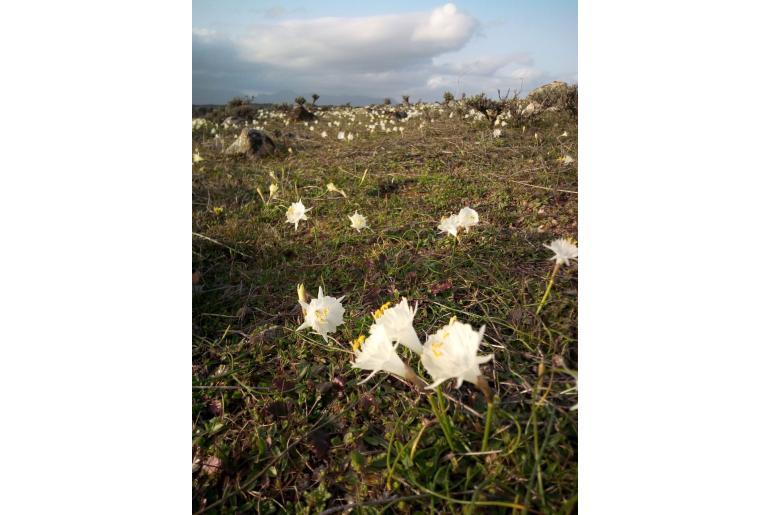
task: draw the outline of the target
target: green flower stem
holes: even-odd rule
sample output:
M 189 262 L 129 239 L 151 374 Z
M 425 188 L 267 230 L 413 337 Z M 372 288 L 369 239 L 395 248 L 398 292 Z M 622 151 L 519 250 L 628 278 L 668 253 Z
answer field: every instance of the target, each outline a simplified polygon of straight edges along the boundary
M 556 263 L 553 269 L 543 297 L 536 311 L 536 314 L 539 314 L 547 299 L 554 282 L 554 280 L 560 264 Z
M 484 433 L 483 438 L 481 452 L 485 452 L 487 449 L 489 433 L 490 433 L 492 419 L 493 409 L 493 401 L 487 401 L 487 411 L 486 416 Z
M 446 409 L 444 405 L 443 398 L 440 387 L 437 387 L 436 390 L 438 402 L 436 406 L 430 397 L 428 397 L 429 402 L 438 420 L 452 453 L 456 451 L 448 419 L 446 415 Z

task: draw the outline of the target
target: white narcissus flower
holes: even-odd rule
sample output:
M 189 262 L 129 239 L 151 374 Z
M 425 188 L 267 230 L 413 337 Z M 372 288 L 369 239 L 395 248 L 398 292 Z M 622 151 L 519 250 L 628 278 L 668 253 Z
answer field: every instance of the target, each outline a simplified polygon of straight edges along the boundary
M 298 226 L 300 220 L 306 220 L 308 219 L 305 213 L 311 209 L 306 209 L 301 200 L 298 202 L 292 203 L 290 207 L 286 210 L 287 223 L 295 223 L 295 231 L 297 230 Z
M 301 285 L 301 291 L 298 287 L 299 302 L 305 317 L 304 323 L 297 328 L 299 330 L 310 327 L 327 341 L 327 334 L 335 331 L 337 327 L 343 323 L 343 315 L 345 310 L 340 302 L 345 296 L 337 298 L 323 295 L 322 287 L 319 286 L 318 297 L 312 300 L 308 303 L 303 300 L 304 292 L 304 286 Z
M 423 347 L 413 326 L 413 321 L 417 308 L 416 303 L 413 309 L 410 307 L 406 298 L 402 298 L 401 302 L 397 305 L 393 307 L 388 307 L 390 303 L 387 303 L 374 313 L 375 323 L 370 329 L 370 333 L 377 326 L 384 326 L 391 340 L 403 345 L 419 355 L 423 353 Z
M 355 360 L 352 366 L 363 370 L 370 370 L 373 372 L 358 384 L 362 384 L 370 379 L 379 371 L 383 371 L 397 375 L 406 378 L 410 375 L 413 375 L 398 355 L 386 328 L 383 326 L 374 325 L 371 329 L 371 333 L 358 348 L 354 350 Z
M 479 216 L 477 212 L 473 209 L 469 207 L 464 207 L 458 212 L 459 225 L 467 230 L 479 223 Z
M 273 183 L 272 183 L 269 188 L 269 192 L 270 196 L 271 197 L 275 195 L 279 189 L 279 187 L 277 184 Z
M 327 137 L 327 133 L 324 129 L 324 131 L 322 131 L 321 136 L 322 138 L 326 138 Z
M 474 331 L 471 325 L 459 322 L 453 317 L 451 321 L 436 333 L 429 336 L 424 346 L 421 361 L 434 381 L 428 388 L 435 388 L 443 382 L 450 379 L 457 379 L 457 387 L 460 387 L 464 380 L 478 385 L 481 374 L 479 365 L 488 362 L 494 355 L 476 356 L 486 327 L 482 326 L 479 331 Z
M 368 227 L 366 217 L 360 214 L 356 211 L 353 216 L 348 216 L 351 222 L 351 227 L 356 229 L 359 233 L 361 229 Z
M 348 133 L 347 138 L 348 141 L 352 141 L 354 138 L 354 137 L 353 133 Z
M 493 136 L 494 138 L 498 138 L 500 137 L 502 133 L 501 129 L 494 129 L 493 132 Z
M 567 155 L 566 155 L 559 159 L 564 163 L 562 164 L 570 164 L 574 162 L 574 160 L 571 156 Z
M 327 191 L 330 192 L 335 192 L 340 193 L 343 197 L 347 197 L 346 193 L 342 190 L 337 188 L 332 182 L 331 182 L 327 184 Z
M 460 223 L 459 216 L 455 214 L 451 215 L 451 216 L 442 218 L 438 227 L 439 230 L 453 236 L 457 238 L 457 232 L 460 227 Z
M 345 138 L 345 132 L 343 131 L 339 131 L 337 136 L 338 140 L 344 140 Z
M 556 265 L 566 264 L 568 267 L 570 264 L 570 260 L 578 258 L 578 249 L 573 239 L 561 238 L 551 242 L 550 244 L 544 244 L 545 247 L 553 251 L 554 255 L 550 259 L 556 261 Z
M 198 150 L 196 149 L 195 153 L 193 155 L 193 163 L 197 163 L 198 162 L 203 161 L 203 159 L 200 155 Z

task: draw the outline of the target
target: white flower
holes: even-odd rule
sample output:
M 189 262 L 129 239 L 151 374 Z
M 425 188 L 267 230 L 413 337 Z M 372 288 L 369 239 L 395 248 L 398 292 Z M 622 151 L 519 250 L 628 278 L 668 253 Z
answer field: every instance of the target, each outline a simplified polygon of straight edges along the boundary
M 570 260 L 578 258 L 578 249 L 573 240 L 569 239 L 561 238 L 551 242 L 550 245 L 544 244 L 545 247 L 553 251 L 555 255 L 550 258 L 551 260 L 555 260 L 557 265 L 566 264 L 568 267 L 570 264 Z
M 423 347 L 413 326 L 413 321 L 417 308 L 417 304 L 411 309 L 406 298 L 402 298 L 401 302 L 397 305 L 393 307 L 389 307 L 390 303 L 386 303 L 378 310 L 374 313 L 375 323 L 370 329 L 370 334 L 376 326 L 384 326 L 391 340 L 403 345 L 419 355 L 422 354 Z
M 271 197 L 275 195 L 279 189 L 279 187 L 277 184 L 273 183 L 272 183 L 269 188 L 270 196 Z
M 502 132 L 502 130 L 500 129 L 494 129 L 493 132 L 493 136 L 494 138 L 498 138 L 501 136 Z
M 301 200 L 298 202 L 292 203 L 290 207 L 286 210 L 287 223 L 295 223 L 295 231 L 297 230 L 298 226 L 300 220 L 306 220 L 308 219 L 305 213 L 311 209 L 306 209 Z
M 321 136 L 322 138 L 326 138 L 327 137 L 327 133 L 325 130 L 321 132 Z
M 441 232 L 445 232 L 450 235 L 457 237 L 457 233 L 460 226 L 460 220 L 458 215 L 454 214 L 450 216 L 442 218 L 438 227 Z
M 477 385 L 481 373 L 479 365 L 487 362 L 492 359 L 493 355 L 479 357 L 477 354 L 485 329 L 483 325 L 479 331 L 474 331 L 471 325 L 458 322 L 455 317 L 435 334 L 429 336 L 425 344 L 421 359 L 424 366 L 434 381 L 428 388 L 434 388 L 449 379 L 457 379 L 457 387 L 460 387 L 463 381 L 467 381 Z
M 345 132 L 343 131 L 339 131 L 337 137 L 338 140 L 344 140 L 345 138 Z
M 458 212 L 459 225 L 467 230 L 479 223 L 479 216 L 477 212 L 473 209 L 469 207 L 464 207 Z
M 353 133 L 348 133 L 347 138 L 348 141 L 352 141 L 354 138 L 354 137 Z
M 198 162 L 203 161 L 203 159 L 200 155 L 198 150 L 196 149 L 195 153 L 193 155 L 193 163 L 197 163 Z
M 335 331 L 337 327 L 343 323 L 343 315 L 345 310 L 340 302 L 344 297 L 335 298 L 323 295 L 322 287 L 319 286 L 318 294 L 318 298 L 312 300 L 308 303 L 302 299 L 304 292 L 304 288 L 302 285 L 301 290 L 298 287 L 299 300 L 305 319 L 302 325 L 298 326 L 298 330 L 310 327 L 327 341 L 327 334 Z
M 353 216 L 348 216 L 351 222 L 351 227 L 356 229 L 359 233 L 361 229 L 368 227 L 366 217 L 360 214 L 356 211 Z
M 571 156 L 567 155 L 566 155 L 559 159 L 564 163 L 562 164 L 570 164 L 574 162 L 574 160 Z
M 337 188 L 337 187 L 331 182 L 327 184 L 327 191 L 330 192 L 335 192 L 340 193 L 343 197 L 347 197 L 346 193 L 342 190 Z
M 373 372 L 358 384 L 362 384 L 367 381 L 379 371 L 385 371 L 403 377 L 408 375 L 407 367 L 398 355 L 385 326 L 375 325 L 371 329 L 371 335 L 362 343 L 360 349 L 354 350 L 355 360 L 352 366 L 363 370 L 370 370 Z

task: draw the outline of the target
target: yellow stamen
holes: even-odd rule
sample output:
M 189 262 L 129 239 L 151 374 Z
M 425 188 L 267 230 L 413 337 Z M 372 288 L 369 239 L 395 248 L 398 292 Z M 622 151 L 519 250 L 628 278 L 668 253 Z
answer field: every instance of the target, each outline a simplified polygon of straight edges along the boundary
M 351 343 L 353 348 L 353 351 L 356 352 L 360 347 L 365 340 L 365 336 L 363 335 L 359 335 L 359 337 Z
M 439 349 L 443 347 L 443 343 L 432 343 L 431 345 L 431 349 L 435 357 L 440 357 L 444 354 L 437 349 Z
M 391 303 L 392 302 L 385 302 L 379 309 L 372 313 L 373 316 L 376 321 L 379 318 L 383 315 L 385 310 L 386 310 L 390 307 Z
M 328 315 L 329 310 L 328 308 L 324 308 L 322 309 L 316 309 L 315 312 L 315 316 L 317 320 L 324 323 Z

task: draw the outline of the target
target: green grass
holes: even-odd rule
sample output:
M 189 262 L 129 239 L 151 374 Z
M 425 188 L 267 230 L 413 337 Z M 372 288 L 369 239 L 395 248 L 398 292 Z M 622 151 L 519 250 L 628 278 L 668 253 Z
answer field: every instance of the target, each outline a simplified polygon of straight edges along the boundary
M 543 244 L 557 237 L 577 236 L 577 123 L 568 113 L 545 113 L 522 127 L 504 127 L 502 139 L 494 139 L 488 123 L 448 117 L 448 111 L 406 121 L 403 136 L 354 128 L 359 135 L 352 143 L 336 141 L 336 134 L 351 124 L 328 128 L 326 113 L 312 133 L 305 125 L 272 120 L 264 123 L 279 145 L 279 154 L 256 161 L 224 156 L 206 131 L 193 132 L 193 143 L 205 160 L 193 166 L 193 270 L 201 274 L 193 296 L 193 510 L 211 513 L 320 513 L 354 503 L 353 513 L 572 513 L 577 511 L 577 412 L 569 409 L 577 403 L 577 266 L 561 267 L 543 311 L 535 314 L 553 264 Z M 400 379 L 380 373 L 364 385 L 356 385 L 368 374 L 351 368 L 351 341 L 368 330 L 375 308 L 403 296 L 420 303 L 414 326 L 422 339 L 455 317 L 487 332 L 479 354 L 495 353 L 494 361 L 481 367 L 496 395 L 487 453 L 481 454 L 487 402 L 474 385 L 443 384 L 443 417 L 435 393 L 420 394 Z M 344 296 L 345 322 L 327 342 L 309 331 L 295 331 L 303 320 L 294 289 L 301 281 L 314 297 L 320 284 L 328 295 Z M 479 211 L 481 223 L 457 242 L 436 230 L 438 221 L 467 205 Z M 284 220 L 287 206 L 300 198 L 311 210 L 297 231 Z M 346 217 L 358 209 L 372 229 L 356 233 Z M 266 195 L 273 172 L 281 189 L 267 206 L 259 197 L 257 187 Z M 404 349 L 401 354 L 422 378 L 430 379 L 417 359 Z M 346 192 L 347 198 L 325 191 L 329 181 Z M 239 131 L 218 129 L 229 143 Z M 576 161 L 564 166 L 557 159 L 569 153 Z

